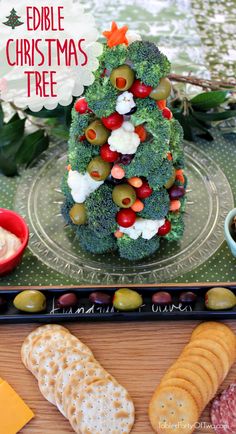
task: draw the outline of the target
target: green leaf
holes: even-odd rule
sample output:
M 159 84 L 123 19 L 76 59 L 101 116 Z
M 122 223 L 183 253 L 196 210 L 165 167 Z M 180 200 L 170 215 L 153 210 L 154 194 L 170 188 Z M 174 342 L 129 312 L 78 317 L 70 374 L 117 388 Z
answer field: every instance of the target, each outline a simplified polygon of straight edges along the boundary
M 201 137 L 209 141 L 215 140 L 211 134 L 208 130 L 209 127 L 207 127 L 206 128 L 205 123 L 201 122 L 203 121 L 199 121 L 193 116 L 195 115 L 190 115 L 189 118 L 189 120 L 191 124 L 194 128 L 196 128 L 204 133 L 198 136 Z
M 10 176 L 17 174 L 17 170 L 16 155 L 20 147 L 23 140 L 24 134 L 25 119 L 22 120 L 14 116 L 9 123 L 4 125 L 0 130 L 0 169 L 5 175 Z
M 49 144 L 49 139 L 48 135 L 45 135 L 44 130 L 37 130 L 37 131 L 33 133 L 26 136 L 23 141 L 22 144 L 19 149 L 16 156 L 16 160 L 19 164 L 23 164 L 27 167 L 44 151 L 48 148 Z
M 213 91 L 209 92 L 205 92 L 197 95 L 193 98 L 190 101 L 194 109 L 201 110 L 208 110 L 212 108 L 216 107 L 225 102 L 226 99 L 228 94 L 228 91 Z
M 236 117 L 236 110 L 225 110 L 227 111 L 208 113 L 204 113 L 196 112 L 195 110 L 194 115 L 195 117 L 200 120 L 211 122 L 229 119 L 230 118 Z
M 189 141 L 193 141 L 194 139 L 192 128 L 189 120 L 189 116 L 184 116 L 182 112 L 176 111 L 175 113 L 174 111 L 174 116 L 180 123 L 183 128 L 184 134 L 184 139 Z

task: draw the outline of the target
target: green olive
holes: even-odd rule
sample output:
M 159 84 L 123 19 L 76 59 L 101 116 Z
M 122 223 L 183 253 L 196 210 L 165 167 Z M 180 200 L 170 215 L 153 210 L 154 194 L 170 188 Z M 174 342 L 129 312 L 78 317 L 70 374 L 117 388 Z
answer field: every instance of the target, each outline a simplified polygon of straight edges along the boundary
M 149 96 L 153 99 L 158 101 L 160 100 L 167 99 L 169 96 L 171 92 L 171 84 L 170 80 L 166 77 L 165 78 L 161 78 L 159 83 L 157 87 L 153 89 Z
M 121 91 L 125 91 L 129 89 L 132 85 L 135 77 L 134 72 L 128 65 L 122 65 L 117 68 L 113 69 L 110 76 L 110 80 L 113 86 L 117 89 Z
M 103 124 L 100 120 L 95 120 L 86 128 L 85 133 L 86 138 L 91 144 L 100 146 L 106 143 L 108 138 L 110 134 L 110 132 Z
M 111 171 L 112 164 L 103 160 L 99 155 L 91 160 L 87 168 L 87 171 L 92 178 L 96 181 L 102 181 L 106 179 L 109 175 Z
M 127 184 L 120 184 L 115 186 L 112 193 L 112 197 L 115 204 L 122 208 L 129 208 L 133 205 L 136 200 L 136 194 L 135 190 L 131 185 Z
M 205 296 L 205 304 L 207 308 L 207 309 L 214 310 L 220 310 L 229 309 L 233 308 L 236 304 L 236 298 L 234 293 L 230 290 L 226 288 L 222 287 L 214 287 L 207 291 L 206 295 Z
M 46 309 L 46 299 L 45 295 L 41 292 L 36 290 L 26 290 L 21 292 L 14 298 L 13 303 L 16 308 L 21 311 L 35 313 L 43 311 Z
M 139 308 L 143 303 L 142 296 L 137 292 L 128 288 L 121 288 L 115 292 L 113 300 L 113 306 L 117 309 L 123 311 L 131 311 Z
M 74 204 L 69 213 L 70 217 L 72 221 L 75 225 L 81 225 L 86 223 L 87 219 L 86 209 L 84 205 L 85 204 Z
M 176 176 L 174 167 L 173 170 L 173 172 L 171 176 L 164 186 L 166 189 L 170 189 L 173 185 L 175 181 Z

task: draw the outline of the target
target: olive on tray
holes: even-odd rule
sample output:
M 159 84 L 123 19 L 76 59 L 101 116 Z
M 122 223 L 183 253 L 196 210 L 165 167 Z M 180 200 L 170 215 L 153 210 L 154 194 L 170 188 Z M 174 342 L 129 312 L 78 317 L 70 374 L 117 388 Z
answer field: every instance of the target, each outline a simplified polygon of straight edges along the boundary
M 205 305 L 207 309 L 212 310 L 219 310 L 230 309 L 236 306 L 236 297 L 234 293 L 230 290 L 226 288 L 222 287 L 214 287 L 207 291 L 205 295 Z
M 154 304 L 163 306 L 164 305 L 170 305 L 172 302 L 172 297 L 170 293 L 164 291 L 160 291 L 155 293 L 152 295 L 152 303 Z
M 92 303 L 99 305 L 107 305 L 107 306 L 112 304 L 112 299 L 111 295 L 102 292 L 96 291 L 94 292 L 92 292 L 89 296 L 89 301 Z
M 59 308 L 63 309 L 64 308 L 70 308 L 75 306 L 78 305 L 78 298 L 76 294 L 71 292 L 70 293 L 66 293 L 57 298 L 56 302 L 56 306 Z
M 4 311 L 7 307 L 7 300 L 2 296 L 0 296 L 0 311 Z
M 138 292 L 128 288 L 121 288 L 116 291 L 115 292 L 113 299 L 113 306 L 117 309 L 121 311 L 130 311 L 138 309 L 143 303 L 143 301 L 142 297 Z
M 194 293 L 190 291 L 186 291 L 188 292 L 182 292 L 179 297 L 179 302 L 183 304 L 184 305 L 194 305 L 196 301 L 197 297 L 198 296 Z
M 28 312 L 35 313 L 44 311 L 46 308 L 46 299 L 45 295 L 41 292 L 37 290 L 26 290 L 17 294 L 13 301 L 14 306 L 19 310 L 24 312 Z

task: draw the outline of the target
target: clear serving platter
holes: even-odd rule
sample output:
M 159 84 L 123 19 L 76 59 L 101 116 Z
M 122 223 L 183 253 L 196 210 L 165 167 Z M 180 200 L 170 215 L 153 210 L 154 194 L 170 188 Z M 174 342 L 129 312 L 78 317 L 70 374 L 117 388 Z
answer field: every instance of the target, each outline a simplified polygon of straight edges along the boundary
M 112 253 L 99 255 L 89 254 L 81 249 L 74 232 L 70 227 L 66 227 L 60 211 L 63 200 L 63 196 L 60 190 L 60 182 L 66 166 L 66 145 L 61 144 L 50 149 L 33 169 L 26 170 L 21 179 L 16 196 L 15 208 L 26 220 L 30 229 L 29 249 L 44 263 L 58 272 L 68 275 L 79 283 L 98 284 L 123 284 L 160 283 L 190 271 L 204 262 L 219 248 L 224 239 L 223 227 L 225 218 L 228 212 L 233 206 L 233 197 L 230 186 L 225 175 L 212 159 L 192 144 L 185 142 L 186 164 L 186 172 L 188 179 L 188 201 L 185 216 L 186 227 L 183 239 L 179 242 L 168 243 L 163 240 L 159 251 L 145 260 L 130 262 L 119 257 L 117 253 Z

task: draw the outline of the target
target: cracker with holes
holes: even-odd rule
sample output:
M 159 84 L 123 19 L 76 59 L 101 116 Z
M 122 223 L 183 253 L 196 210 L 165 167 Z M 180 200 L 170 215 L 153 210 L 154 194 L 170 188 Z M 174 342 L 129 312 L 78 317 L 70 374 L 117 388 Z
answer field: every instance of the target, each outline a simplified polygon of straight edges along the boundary
M 168 387 L 158 388 L 155 392 L 149 406 L 149 416 L 151 424 L 155 432 L 159 434 L 190 434 L 194 432 L 195 428 L 195 424 L 199 416 L 199 411 L 195 401 L 189 392 L 181 388 L 171 386 L 173 387 Z
M 98 364 L 92 363 L 90 364 L 86 364 L 83 369 L 78 372 L 74 373 L 71 377 L 67 385 L 64 390 L 62 400 L 63 404 L 63 408 L 68 419 L 71 421 L 72 416 L 75 414 L 77 401 L 81 394 L 85 386 L 95 381 L 105 378 L 110 377 L 109 374 Z
M 29 334 L 25 339 L 22 345 L 21 350 L 21 357 L 24 364 L 27 369 L 29 369 L 28 364 L 28 357 L 31 351 L 33 342 L 40 336 L 41 336 L 46 332 L 51 331 L 53 332 L 57 330 L 62 330 L 65 332 L 69 333 L 69 331 L 64 327 L 59 325 L 53 324 L 49 324 L 38 327 Z
M 40 359 L 38 373 L 38 382 L 39 388 L 43 396 L 50 402 L 56 406 L 55 392 L 55 388 L 57 376 L 60 371 L 64 369 L 65 366 L 72 362 L 76 360 L 84 361 L 93 360 L 93 357 L 87 352 L 83 352 L 76 347 L 79 341 L 75 341 L 75 347 L 72 346 L 67 347 L 63 346 L 55 349 L 54 348 L 50 348 L 46 350 Z M 72 335 L 70 339 L 71 342 Z
M 76 403 L 76 419 L 75 431 L 76 433 L 85 434 L 89 433 L 96 434 L 129 434 L 134 423 L 134 405 L 126 389 L 109 379 L 104 379 L 94 382 L 87 386 L 81 394 Z

